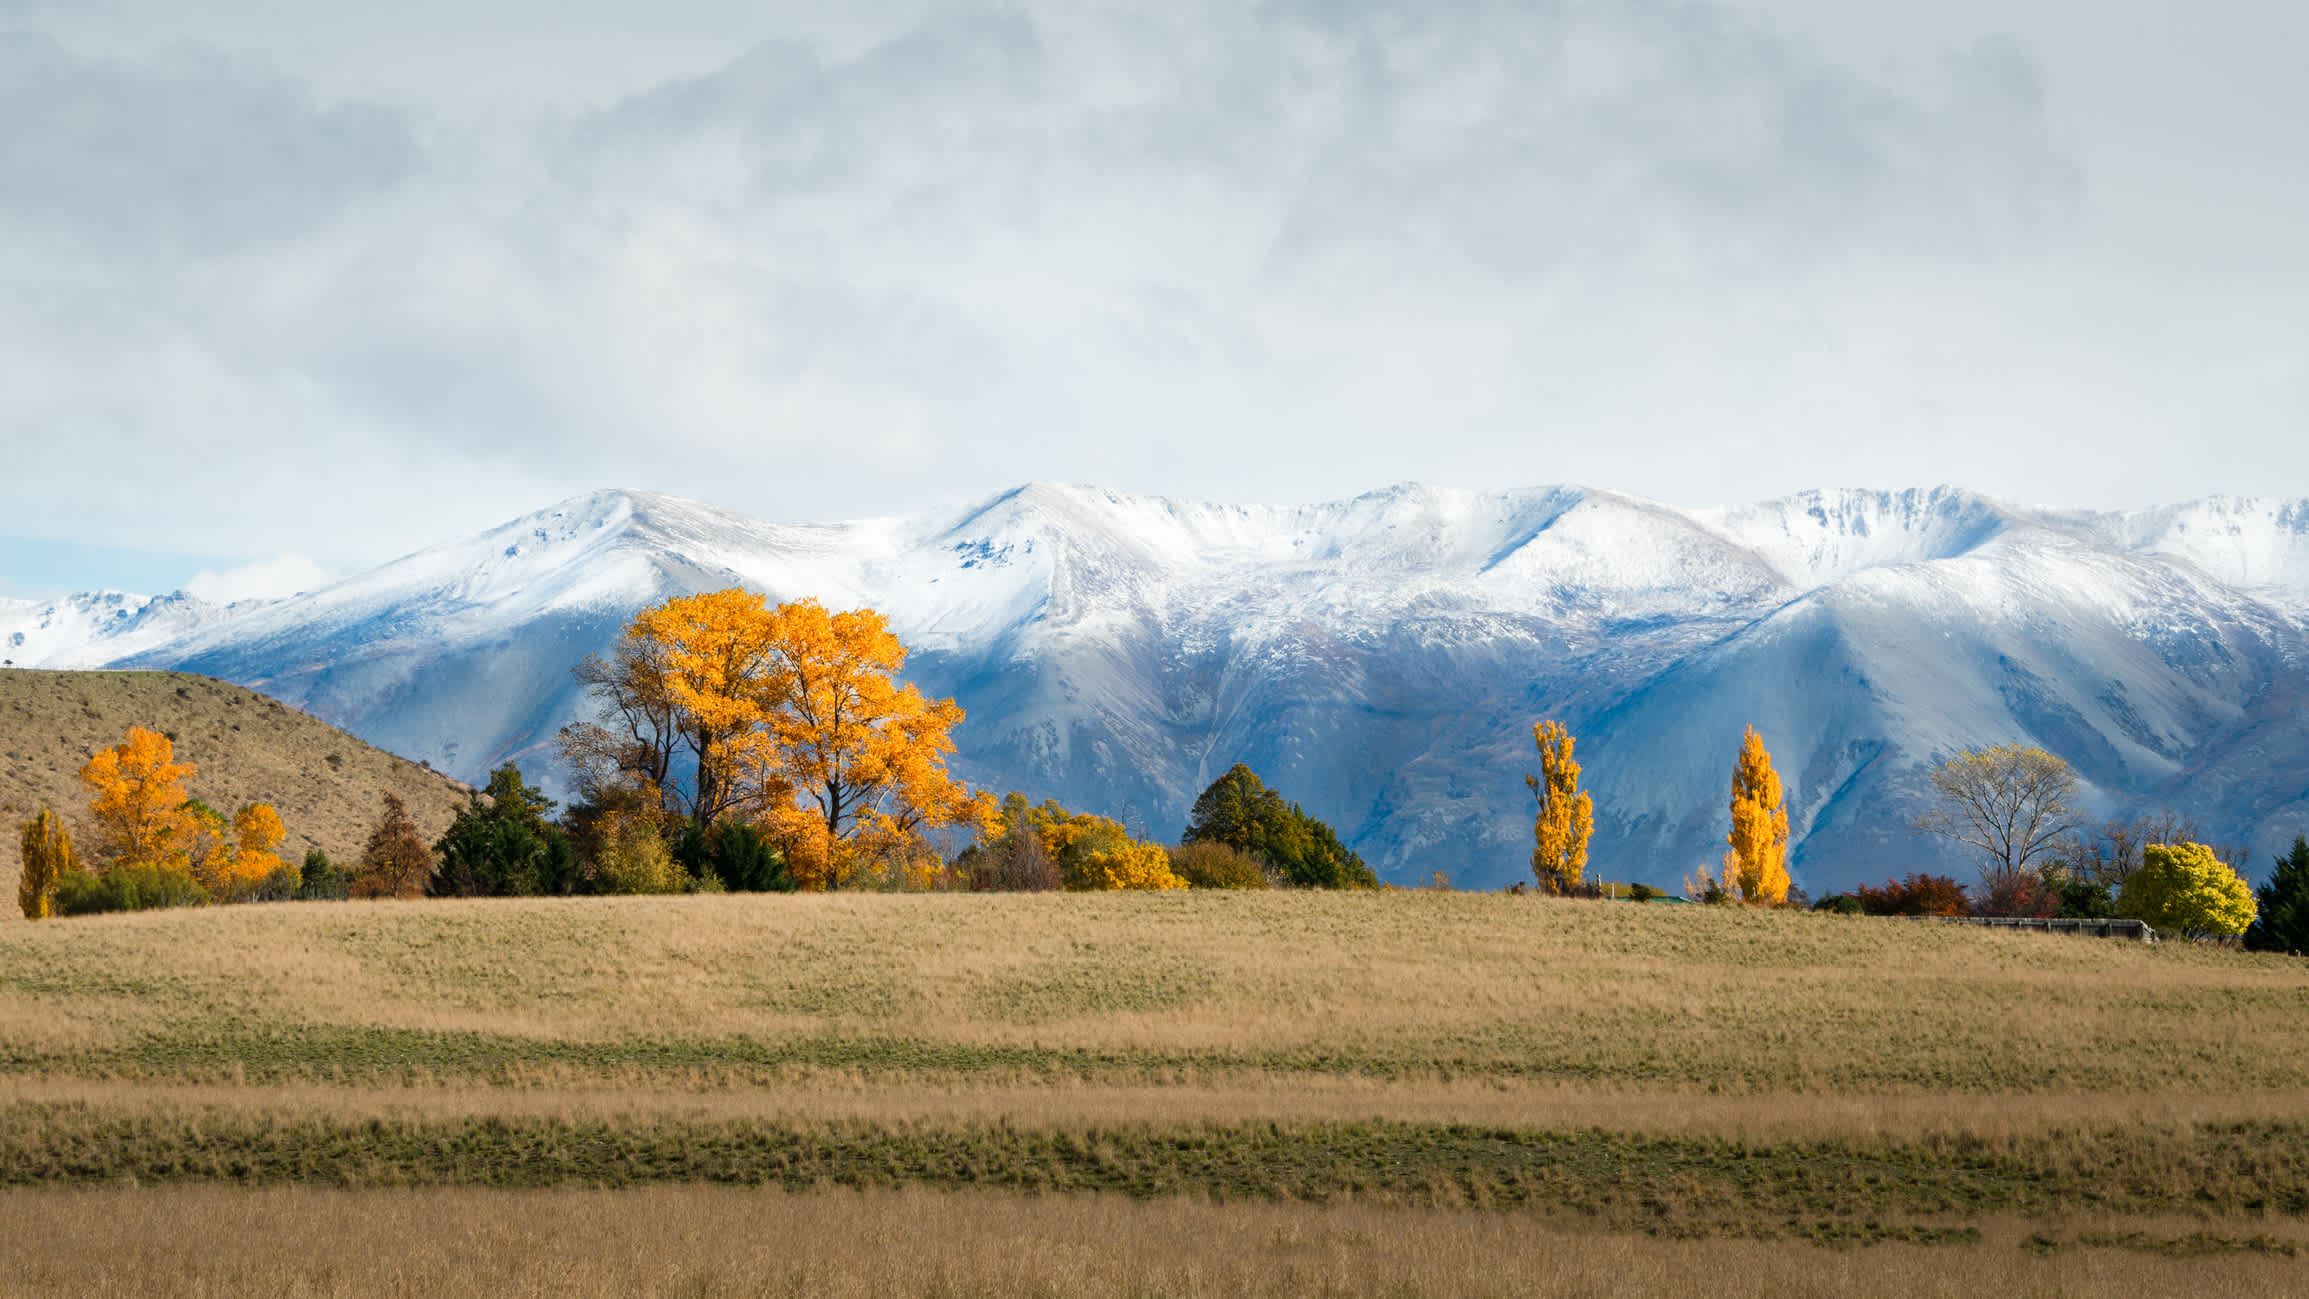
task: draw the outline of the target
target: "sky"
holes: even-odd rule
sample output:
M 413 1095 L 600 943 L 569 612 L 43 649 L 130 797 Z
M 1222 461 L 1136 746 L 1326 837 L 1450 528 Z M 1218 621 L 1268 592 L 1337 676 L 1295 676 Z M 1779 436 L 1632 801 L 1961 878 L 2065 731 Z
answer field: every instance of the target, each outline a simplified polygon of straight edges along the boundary
M 286 593 L 604 486 L 664 491 L 796 522 L 941 509 L 1037 479 L 1224 501 L 1329 500 L 1408 480 L 1468 488 L 1577 482 L 1692 505 L 1762 499 L 1809 487 L 1957 484 L 2028 503 L 2120 509 L 2217 493 L 2309 496 L 2309 77 L 2309 7 L 2275 0 L 1674 0 L 1030 0 L 1017 4 L 404 0 L 392 6 L 228 0 L 0 0 L 0 596 L 185 584 L 216 597 Z

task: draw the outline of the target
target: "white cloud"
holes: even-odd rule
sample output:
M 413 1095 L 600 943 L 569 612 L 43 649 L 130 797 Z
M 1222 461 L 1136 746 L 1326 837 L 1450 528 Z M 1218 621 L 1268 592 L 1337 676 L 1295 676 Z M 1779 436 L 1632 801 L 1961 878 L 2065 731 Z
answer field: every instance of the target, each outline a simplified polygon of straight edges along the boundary
M 1046 476 L 1223 499 L 1310 499 L 1411 477 L 1463 484 L 1581 480 L 1689 501 L 1751 497 L 1811 484 L 1955 481 L 2028 498 L 2114 505 L 2309 475 L 2297 432 L 2309 392 L 2298 350 L 2304 257 L 2285 240 L 2222 238 L 2219 194 L 2191 192 L 2163 251 L 2117 232 L 2045 57 L 2063 47 L 1938 17 L 1887 55 L 1861 60 L 1730 3 L 1359 0 L 1355 3 L 918 5 L 728 7 L 667 0 L 644 34 L 599 5 L 413 3 L 423 13 L 173 7 L 117 1 L 24 9 L 60 35 L 9 37 L 0 88 L 47 113 L 1 114 L 0 375 L 1 505 L 15 530 L 68 536 L 99 504 L 146 548 L 309 553 L 343 570 L 597 485 L 655 487 L 785 518 L 892 512 Z M 2176 249 L 2262 266 L 2192 303 Z M 2089 14 L 2059 30 L 2096 40 Z
M 185 593 L 214 604 L 224 604 L 242 600 L 281 598 L 320 588 L 330 581 L 328 573 L 316 562 L 302 555 L 281 555 L 219 572 L 203 569 L 184 585 Z

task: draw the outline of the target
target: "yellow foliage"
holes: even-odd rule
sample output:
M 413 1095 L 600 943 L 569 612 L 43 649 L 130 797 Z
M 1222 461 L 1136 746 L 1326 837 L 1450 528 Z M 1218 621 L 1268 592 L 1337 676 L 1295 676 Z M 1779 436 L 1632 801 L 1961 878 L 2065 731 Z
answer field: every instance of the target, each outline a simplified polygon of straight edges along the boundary
M 54 813 L 43 806 L 35 816 L 21 826 L 22 867 L 19 882 L 19 905 L 27 919 L 39 920 L 53 916 L 57 884 L 61 877 L 79 868 L 69 831 Z
M 779 773 L 758 763 L 758 733 L 780 692 L 773 659 L 774 620 L 760 595 L 733 588 L 669 600 L 639 613 L 627 630 L 621 666 L 636 693 L 664 700 L 696 761 L 690 812 L 699 823 L 712 823 L 728 812 L 749 804 L 766 807 L 789 792 L 774 784 Z
M 2147 845 L 2143 851 L 2143 864 L 2125 879 L 2118 905 L 2119 914 L 2147 922 L 2152 928 L 2192 936 L 2242 934 L 2259 914 L 2253 889 L 2205 845 L 2193 843 Z
M 1723 860 L 1722 890 L 1732 900 L 1761 905 L 1784 903 L 1790 886 L 1787 864 L 1789 829 L 1782 787 L 1759 734 L 1749 726 L 1735 766 L 1730 803 L 1732 826 L 1727 838 L 1729 849 Z
M 121 745 L 99 751 L 81 770 L 78 778 L 92 790 L 91 814 L 97 826 L 97 850 L 102 857 L 127 864 L 147 866 L 188 865 L 198 830 L 197 820 L 188 810 L 183 781 L 196 774 L 195 764 L 174 762 L 173 745 L 165 735 L 134 725 Z
M 806 888 L 835 888 L 874 872 L 895 883 L 933 879 L 940 863 L 924 832 L 941 827 L 977 828 L 991 819 L 994 803 L 949 777 L 944 765 L 963 712 L 951 699 L 933 701 L 896 679 L 907 651 L 873 610 L 830 612 L 813 599 L 767 608 L 762 596 L 734 589 L 668 601 L 639 615 L 627 632 L 629 644 L 650 647 L 650 658 L 634 660 L 660 674 L 663 695 L 677 713 L 699 763 L 694 811 L 701 821 L 738 809 L 759 817 L 781 848 L 797 882 Z
M 1113 850 L 1093 853 L 1086 858 L 1080 871 L 1085 887 L 1096 890 L 1184 890 L 1189 886 L 1171 870 L 1168 854 L 1161 845 L 1135 841 Z
M 999 838 L 1021 819 L 1038 834 L 1050 858 L 1059 864 L 1064 888 L 1081 891 L 1144 890 L 1184 890 L 1189 885 L 1172 871 L 1169 854 L 1161 845 L 1134 840 L 1120 822 L 1094 814 L 1070 812 L 1053 799 L 1029 808 L 1023 796 L 1014 793 L 1004 800 L 988 821 L 988 838 Z
M 682 892 L 686 879 L 681 866 L 675 862 L 652 821 L 648 817 L 615 812 L 606 819 L 603 844 L 595 865 L 595 887 L 598 892 L 613 894 L 661 894 Z
M 270 877 L 287 865 L 276 851 L 286 837 L 285 828 L 276 810 L 268 804 L 256 803 L 243 808 L 234 816 L 233 827 L 236 843 L 229 862 L 229 874 L 236 883 L 244 887 L 251 886 Z
M 1561 893 L 1578 884 L 1583 876 L 1593 824 L 1591 797 L 1578 789 L 1581 768 L 1573 756 L 1575 740 L 1562 725 L 1551 720 L 1534 726 L 1534 736 L 1541 758 L 1542 775 L 1525 777 L 1539 804 L 1534 830 L 1537 843 L 1532 859 L 1533 873 L 1542 886 Z

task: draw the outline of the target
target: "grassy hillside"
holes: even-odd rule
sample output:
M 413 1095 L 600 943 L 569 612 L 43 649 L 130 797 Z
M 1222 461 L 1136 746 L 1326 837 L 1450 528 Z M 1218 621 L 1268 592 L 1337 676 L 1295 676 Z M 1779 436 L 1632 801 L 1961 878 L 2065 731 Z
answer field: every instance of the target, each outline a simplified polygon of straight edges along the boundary
M 617 1077 L 677 1070 L 746 1085 L 801 1070 L 973 1080 L 1021 1074 L 1106 1082 L 1283 1076 L 1418 1083 L 1446 1078 L 1730 1096 L 2246 1096 L 2309 1087 L 2309 963 L 2222 950 L 2014 933 L 1877 918 L 1464 894 L 1193 893 L 1165 895 L 776 895 L 276 906 L 62 921 L 0 939 L 0 1061 L 20 1070 L 187 1077 L 234 1065 L 247 1076 L 398 1078 L 409 1071 L 492 1082 L 529 1066 Z
M 173 735 L 177 757 L 199 767 L 187 790 L 227 813 L 248 802 L 270 802 L 280 811 L 289 835 L 282 854 L 298 860 L 309 847 L 319 846 L 338 862 L 356 858 L 387 790 L 400 794 L 429 836 L 444 830 L 466 798 L 462 784 L 371 746 L 262 694 L 210 678 L 162 672 L 57 672 L 15 669 L 0 672 L 0 890 L 5 890 L 7 919 L 21 919 L 13 904 L 19 863 L 15 828 L 43 804 L 68 817 L 77 839 L 87 842 L 87 794 L 76 773 L 97 749 L 119 743 L 133 724 Z

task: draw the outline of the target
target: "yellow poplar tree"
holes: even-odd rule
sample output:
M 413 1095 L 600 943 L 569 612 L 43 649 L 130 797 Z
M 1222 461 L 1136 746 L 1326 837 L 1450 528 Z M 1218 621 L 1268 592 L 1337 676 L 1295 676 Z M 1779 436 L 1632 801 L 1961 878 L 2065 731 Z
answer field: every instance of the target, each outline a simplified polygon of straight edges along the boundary
M 1759 734 L 1752 727 L 1748 727 L 1734 770 L 1730 802 L 1731 824 L 1720 887 L 1733 900 L 1760 905 L 1784 903 L 1791 884 L 1786 864 L 1789 829 L 1782 786 Z
M 19 906 L 28 920 L 39 920 L 53 916 L 56 890 L 60 878 L 79 869 L 70 834 L 59 817 L 43 806 L 35 816 L 21 826 L 22 868 L 19 885 Z
M 172 743 L 165 735 L 134 725 L 123 743 L 100 751 L 79 771 L 79 779 L 94 792 L 90 811 L 97 827 L 97 849 L 101 857 L 131 865 L 188 867 L 197 827 L 186 809 L 188 799 L 182 783 L 196 772 L 195 764 L 175 762 Z
M 1540 754 L 1541 775 L 1525 777 L 1539 804 L 1534 830 L 1537 844 L 1532 857 L 1532 868 L 1539 885 L 1553 892 L 1567 892 L 1581 881 L 1587 859 L 1588 842 L 1593 830 L 1592 799 L 1578 788 L 1581 768 L 1573 757 L 1575 740 L 1562 725 L 1551 720 L 1534 725 L 1534 738 Z

